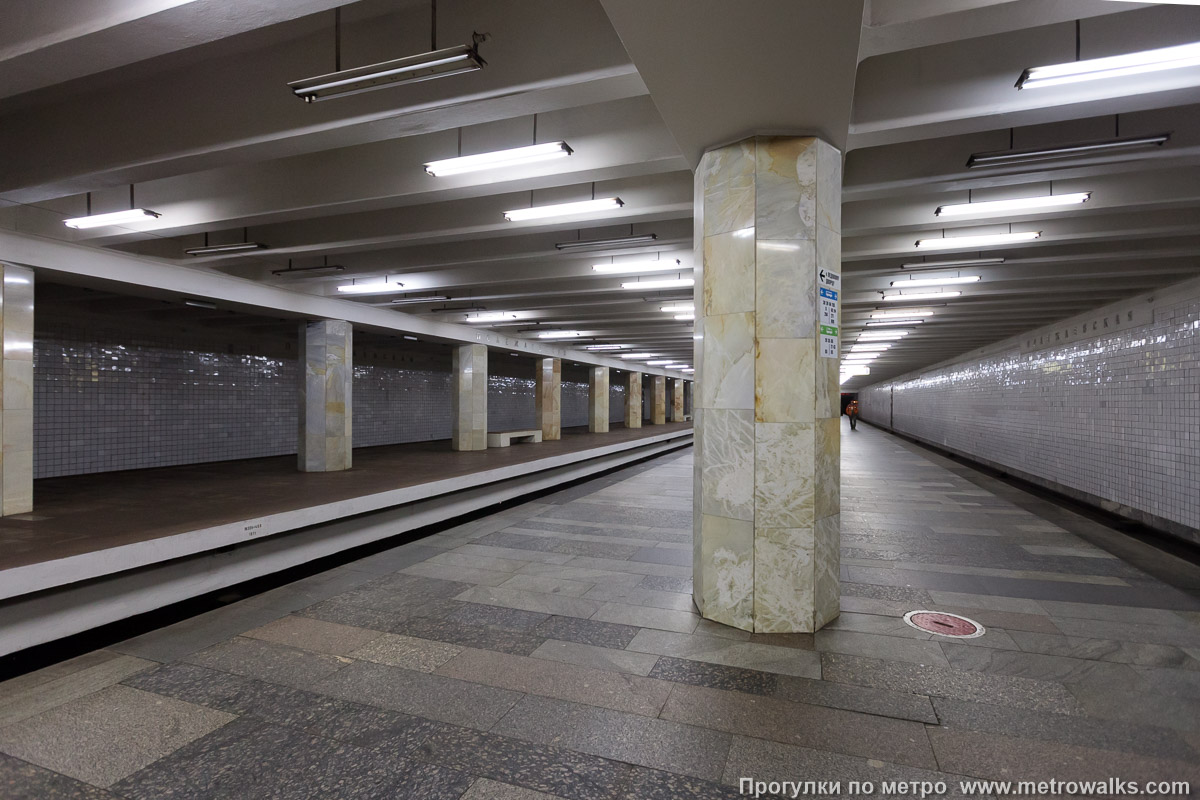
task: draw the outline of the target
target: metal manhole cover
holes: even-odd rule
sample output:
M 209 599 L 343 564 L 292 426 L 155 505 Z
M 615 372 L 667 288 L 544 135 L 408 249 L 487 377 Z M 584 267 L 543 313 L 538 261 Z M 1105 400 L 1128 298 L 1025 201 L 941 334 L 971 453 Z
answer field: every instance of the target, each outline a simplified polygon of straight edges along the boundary
M 965 617 L 948 613 L 923 610 L 917 610 L 906 613 L 904 617 L 905 622 L 916 629 L 942 636 L 958 638 L 975 638 L 983 635 L 986 631 L 982 625 Z

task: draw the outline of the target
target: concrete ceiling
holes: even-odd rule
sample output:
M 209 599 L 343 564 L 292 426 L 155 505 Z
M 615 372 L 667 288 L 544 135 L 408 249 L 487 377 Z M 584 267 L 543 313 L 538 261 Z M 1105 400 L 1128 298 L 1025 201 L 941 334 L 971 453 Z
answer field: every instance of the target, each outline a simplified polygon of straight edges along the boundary
M 1074 60 L 1078 25 L 1080 56 L 1088 58 L 1200 40 L 1200 8 L 1098 0 L 761 0 L 735 6 L 728 0 L 442 0 L 437 9 L 439 46 L 466 43 L 474 31 L 487 32 L 482 71 L 307 105 L 291 95 L 287 82 L 333 69 L 335 6 L 341 5 L 343 66 L 364 65 L 429 49 L 431 6 L 422 0 L 13 0 L 0 42 L 0 228 L 145 256 L 320 296 L 337 296 L 337 285 L 392 276 L 401 292 L 352 296 L 356 302 L 448 322 L 466 322 L 471 309 L 514 312 L 502 333 L 526 337 L 547 329 L 579 329 L 589 342 L 620 343 L 690 364 L 692 328 L 659 306 L 690 299 L 690 290 L 622 290 L 633 277 L 595 273 L 592 264 L 658 258 L 692 267 L 692 167 L 705 148 L 756 131 L 816 131 L 845 149 L 843 328 L 849 345 L 906 274 L 900 264 L 921 260 L 915 239 L 1014 230 L 1042 230 L 1040 240 L 1017 247 L 956 255 L 1004 257 L 1004 263 L 948 272 L 981 276 L 952 300 L 919 306 L 933 313 L 846 389 L 919 368 L 1126 295 L 1192 277 L 1200 265 L 1200 67 L 1056 89 L 1017 91 L 1012 84 L 1025 67 Z M 1109 138 L 1171 131 L 1167 146 L 1115 156 L 1008 168 L 966 169 L 971 153 Z M 423 173 L 424 161 L 529 144 L 567 140 L 575 155 L 536 166 L 435 179 Z M 932 213 L 940 204 L 1039 195 L 1091 190 L 1093 199 L 1072 211 L 943 220 Z M 503 210 L 590 198 L 623 198 L 616 213 L 561 221 L 506 223 Z M 60 220 L 85 213 L 89 191 L 93 213 L 128 207 L 131 182 L 139 204 L 163 216 L 137 228 L 71 231 Z M 556 242 L 655 233 L 653 246 L 585 253 L 558 250 Z M 190 258 L 182 252 L 203 242 L 260 241 L 270 248 L 243 256 Z M 274 274 L 278 269 L 321 265 L 327 260 L 345 271 Z M 397 297 L 447 295 L 450 301 L 394 304 Z

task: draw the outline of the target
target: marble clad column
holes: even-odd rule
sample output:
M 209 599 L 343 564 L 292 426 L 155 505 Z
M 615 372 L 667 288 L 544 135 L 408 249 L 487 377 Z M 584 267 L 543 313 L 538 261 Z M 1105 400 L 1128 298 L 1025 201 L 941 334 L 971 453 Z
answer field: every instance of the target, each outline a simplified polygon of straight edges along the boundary
M 666 378 L 663 376 L 652 376 L 651 420 L 651 424 L 660 425 L 666 423 Z
M 324 320 L 304 324 L 301 329 L 304 366 L 300 396 L 301 409 L 299 438 L 298 469 L 304 472 L 340 471 L 350 469 L 352 464 L 352 325 L 347 321 Z
M 641 428 L 643 417 L 642 392 L 642 373 L 630 371 L 626 373 L 625 414 L 625 428 Z
M 609 431 L 609 369 L 605 367 L 595 367 L 590 370 L 589 379 L 589 432 L 598 433 L 605 433 Z
M 535 395 L 536 414 L 543 441 L 561 440 L 561 358 L 541 358 L 536 360 Z
M 684 413 L 684 382 L 680 379 L 671 379 L 670 408 L 670 422 L 682 422 Z
M 0 289 L 1 328 L 3 355 L 0 371 L 3 385 L 0 403 L 0 425 L 2 429 L 2 451 L 0 455 L 0 515 L 6 516 L 31 512 L 33 505 L 33 343 L 34 279 L 32 270 L 22 267 L 0 264 L 3 283 Z
M 487 446 L 487 386 L 488 382 L 487 347 L 483 345 L 464 345 L 456 348 L 453 353 L 452 401 L 452 449 L 456 451 L 486 450 Z
M 761 632 L 805 632 L 819 629 L 839 614 L 839 405 L 838 358 L 820 356 L 817 277 L 822 269 L 840 273 L 841 154 L 829 144 L 813 137 L 756 137 L 706 152 L 696 174 L 696 222 L 699 269 L 696 294 L 698 347 L 694 414 L 696 450 L 694 598 L 704 617 L 740 628 Z

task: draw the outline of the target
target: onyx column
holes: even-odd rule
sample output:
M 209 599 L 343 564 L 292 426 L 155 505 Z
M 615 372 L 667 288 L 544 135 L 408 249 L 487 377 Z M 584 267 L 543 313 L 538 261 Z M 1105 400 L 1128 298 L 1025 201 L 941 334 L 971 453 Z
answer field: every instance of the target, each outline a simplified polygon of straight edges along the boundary
M 643 416 L 642 397 L 642 373 L 630 371 L 626 376 L 625 413 L 625 428 L 641 428 Z
M 814 632 L 839 613 L 839 474 L 838 295 L 840 291 L 840 211 L 841 155 L 831 144 L 809 136 L 754 137 L 706 152 L 696 173 L 697 249 L 696 332 L 700 342 L 696 361 L 695 432 L 696 452 L 694 598 L 704 617 L 744 629 L 765 632 Z
M 33 344 L 34 277 L 31 269 L 0 263 L 0 276 L 3 280 L 0 290 L 1 327 L 3 355 L 0 371 L 3 386 L 0 401 L 0 426 L 2 430 L 2 452 L 0 456 L 0 515 L 5 516 L 31 512 L 33 500 Z
M 595 433 L 605 433 L 609 431 L 609 369 L 605 367 L 593 367 L 589 374 L 589 431 Z
M 536 360 L 535 397 L 537 423 L 542 433 L 542 441 L 561 440 L 561 358 L 541 358 Z
M 349 470 L 352 464 L 352 325 L 347 321 L 323 320 L 304 324 L 301 329 L 304 369 L 300 391 L 300 419 L 298 465 L 299 471 L 310 472 Z

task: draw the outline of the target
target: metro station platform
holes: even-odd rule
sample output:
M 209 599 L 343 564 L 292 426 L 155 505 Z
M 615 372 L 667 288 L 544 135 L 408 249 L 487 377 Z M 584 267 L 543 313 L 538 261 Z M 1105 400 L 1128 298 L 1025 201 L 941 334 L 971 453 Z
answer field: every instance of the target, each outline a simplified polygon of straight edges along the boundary
M 865 425 L 852 433 L 843 426 L 842 616 L 817 634 L 749 634 L 701 619 L 691 607 L 691 453 L 674 453 L 450 529 L 0 685 L 0 786 L 16 796 L 162 797 L 303 796 L 617 800 L 739 798 L 739 779 L 842 782 L 943 781 L 947 796 L 995 796 L 997 788 L 962 786 L 962 780 L 1200 781 L 1200 568 L 960 464 Z M 901 615 L 917 608 L 964 614 L 986 627 L 978 639 L 952 640 L 910 628 Z
M 35 511 L 0 521 L 0 602 L 25 602 L 21 610 L 6 605 L 5 623 L 0 626 L 0 655 L 127 616 L 130 609 L 145 610 L 403 532 L 459 516 L 690 443 L 691 423 L 672 423 L 629 430 L 618 424 L 608 433 L 590 434 L 586 427 L 565 429 L 561 440 L 468 452 L 452 452 L 449 440 L 355 449 L 353 470 L 323 473 L 298 473 L 295 455 L 46 479 L 35 482 Z M 133 598 L 107 581 L 136 576 Z M 91 591 L 99 598 L 121 597 L 107 612 L 88 598 Z M 329 526 L 351 517 L 359 521 L 346 531 Z M 152 579 L 144 570 L 157 566 L 161 576 Z M 200 566 L 186 559 L 209 556 Z M 47 626 L 47 603 L 55 620 Z M 180 574 L 165 578 L 173 565 Z

